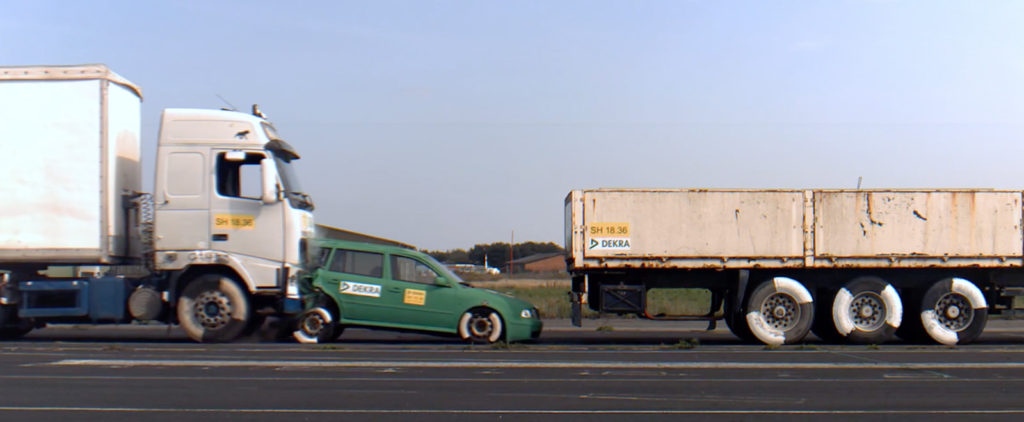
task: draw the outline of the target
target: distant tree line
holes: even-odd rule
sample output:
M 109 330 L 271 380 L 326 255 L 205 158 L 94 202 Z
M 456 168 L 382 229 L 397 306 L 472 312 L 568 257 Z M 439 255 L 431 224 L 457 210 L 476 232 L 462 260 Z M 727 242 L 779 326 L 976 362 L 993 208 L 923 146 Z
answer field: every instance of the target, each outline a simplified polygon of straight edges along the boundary
M 465 263 L 483 265 L 486 257 L 488 266 L 504 269 L 510 257 L 509 251 L 510 247 L 508 242 L 497 242 L 488 244 L 477 244 L 468 250 L 462 249 L 455 249 L 444 251 L 423 251 L 443 263 Z M 544 253 L 565 252 L 562 247 L 552 242 L 534 242 L 516 243 L 512 249 L 513 260 L 536 254 Z

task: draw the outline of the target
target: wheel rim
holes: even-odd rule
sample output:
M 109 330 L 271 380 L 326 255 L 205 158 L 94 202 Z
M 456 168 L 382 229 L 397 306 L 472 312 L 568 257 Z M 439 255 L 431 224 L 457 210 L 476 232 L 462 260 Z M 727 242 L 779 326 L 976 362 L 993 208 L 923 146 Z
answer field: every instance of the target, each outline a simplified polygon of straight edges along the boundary
M 761 312 L 766 324 L 777 330 L 786 331 L 794 327 L 800 319 L 800 307 L 795 298 L 785 293 L 777 292 L 767 297 L 762 303 Z
M 230 299 L 223 293 L 219 291 L 205 291 L 196 297 L 194 307 L 194 315 L 204 328 L 214 329 L 222 327 L 230 322 L 232 310 Z
M 944 294 L 937 302 L 935 308 L 935 313 L 939 323 L 948 329 L 957 332 L 964 330 L 973 322 L 974 311 L 968 298 L 961 294 L 954 292 Z
M 327 323 L 319 313 L 311 313 L 302 320 L 302 331 L 309 336 L 316 337 L 321 333 Z
M 487 315 L 474 314 L 469 322 L 469 330 L 472 337 L 477 338 L 488 338 L 493 331 L 494 327 L 492 322 Z
M 858 330 L 871 332 L 879 329 L 885 323 L 887 315 L 886 307 L 883 299 L 877 294 L 873 292 L 862 292 L 853 298 L 848 309 L 851 319 Z

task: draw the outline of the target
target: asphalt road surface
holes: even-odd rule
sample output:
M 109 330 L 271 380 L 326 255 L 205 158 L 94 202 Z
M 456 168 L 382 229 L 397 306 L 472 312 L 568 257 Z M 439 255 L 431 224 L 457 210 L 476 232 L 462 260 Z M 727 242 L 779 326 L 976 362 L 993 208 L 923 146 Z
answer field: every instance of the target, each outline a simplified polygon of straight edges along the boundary
M 177 330 L 164 327 L 56 327 L 39 330 L 23 340 L 0 343 L 0 421 L 43 420 L 161 421 L 444 420 L 745 420 L 1022 420 L 1024 409 L 1024 322 L 994 321 L 976 345 L 955 347 L 895 343 L 879 346 L 827 345 L 815 342 L 772 349 L 739 343 L 723 330 L 703 331 L 701 325 L 610 320 L 588 322 L 589 327 L 572 328 L 562 321 L 551 321 L 537 343 L 506 346 L 468 346 L 448 338 L 363 330 L 347 330 L 339 344 L 318 345 L 266 342 L 259 335 L 240 343 L 213 345 L 191 343 Z

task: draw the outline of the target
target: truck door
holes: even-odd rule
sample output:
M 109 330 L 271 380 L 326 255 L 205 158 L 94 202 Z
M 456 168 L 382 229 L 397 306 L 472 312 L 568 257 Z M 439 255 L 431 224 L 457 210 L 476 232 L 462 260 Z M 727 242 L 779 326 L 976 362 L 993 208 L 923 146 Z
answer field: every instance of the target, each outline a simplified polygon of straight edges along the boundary
M 280 201 L 270 204 L 264 204 L 261 199 L 262 191 L 262 171 L 260 163 L 267 155 L 261 152 L 230 150 L 215 150 L 212 158 L 215 171 L 214 184 L 214 193 L 211 197 L 210 210 L 210 244 L 212 249 L 234 254 L 245 263 L 257 287 L 275 287 L 278 283 L 277 276 L 284 260 L 284 202 Z

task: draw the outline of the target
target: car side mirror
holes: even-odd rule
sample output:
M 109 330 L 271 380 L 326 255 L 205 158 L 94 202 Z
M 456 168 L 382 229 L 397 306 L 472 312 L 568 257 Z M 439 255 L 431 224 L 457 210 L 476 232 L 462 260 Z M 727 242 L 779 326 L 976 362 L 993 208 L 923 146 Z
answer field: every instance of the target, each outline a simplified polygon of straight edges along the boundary
M 452 283 L 450 281 L 443 277 L 437 276 L 434 280 L 434 284 L 439 286 L 448 287 L 452 287 Z

